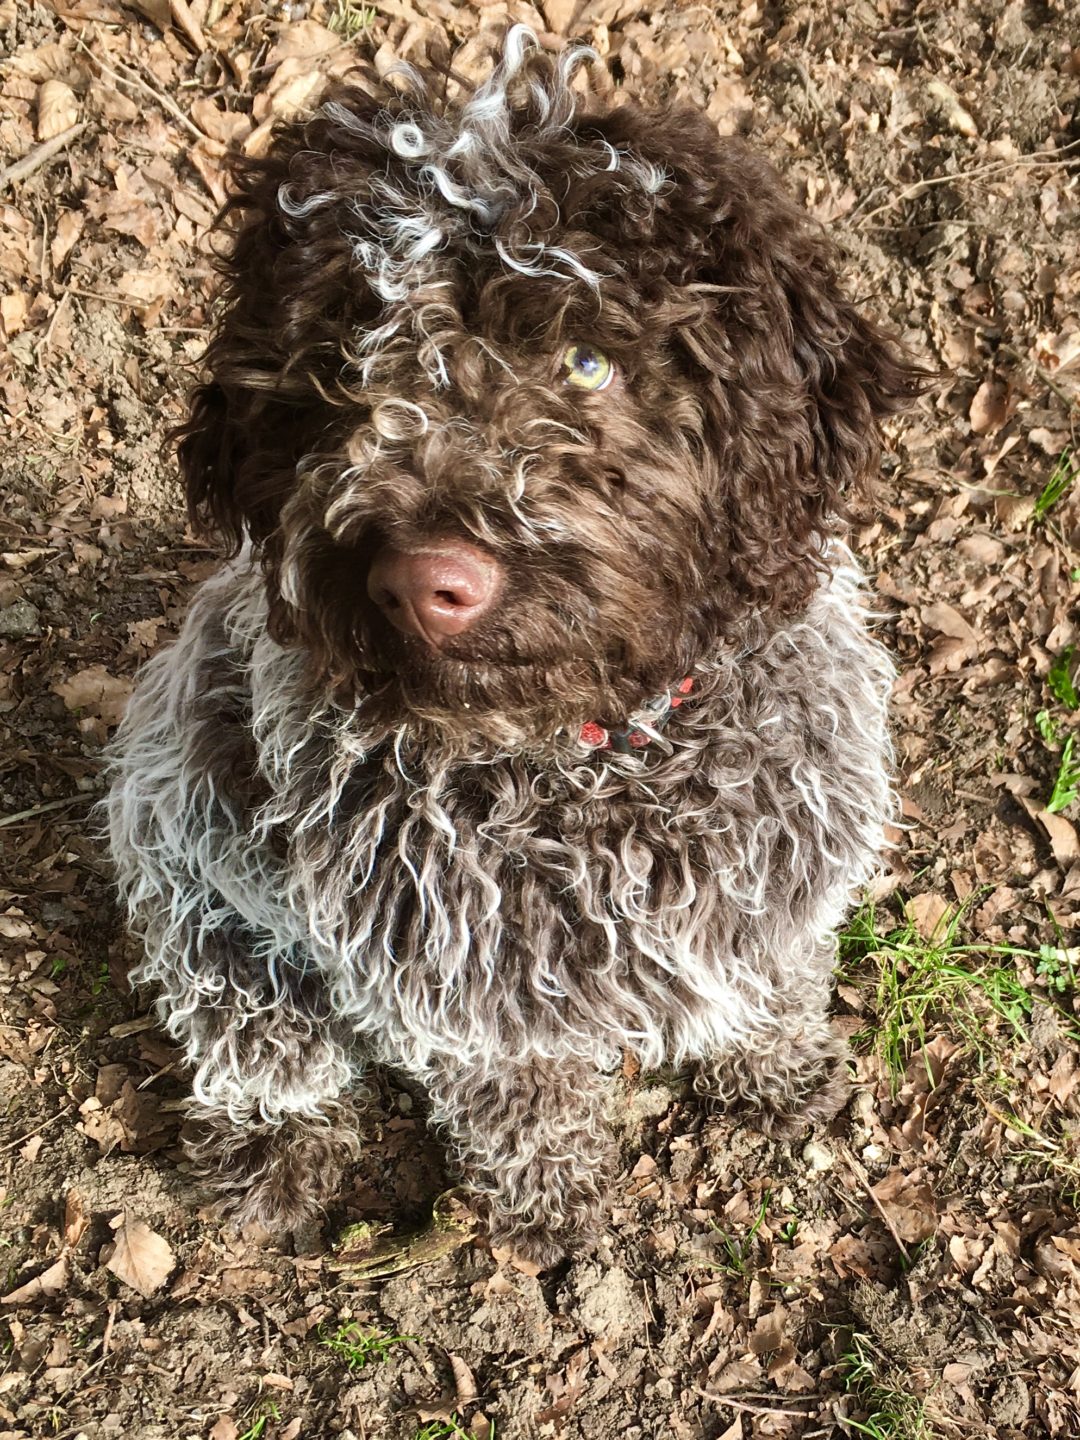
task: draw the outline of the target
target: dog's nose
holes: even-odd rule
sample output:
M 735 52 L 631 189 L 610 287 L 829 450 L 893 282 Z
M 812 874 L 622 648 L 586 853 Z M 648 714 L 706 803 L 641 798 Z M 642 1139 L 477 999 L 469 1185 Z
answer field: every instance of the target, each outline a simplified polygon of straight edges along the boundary
M 397 629 L 420 636 L 434 646 L 469 629 L 490 607 L 502 583 L 502 570 L 495 558 L 479 548 L 463 541 L 445 540 L 408 552 L 387 547 L 377 553 L 368 575 L 367 587 L 368 595 Z

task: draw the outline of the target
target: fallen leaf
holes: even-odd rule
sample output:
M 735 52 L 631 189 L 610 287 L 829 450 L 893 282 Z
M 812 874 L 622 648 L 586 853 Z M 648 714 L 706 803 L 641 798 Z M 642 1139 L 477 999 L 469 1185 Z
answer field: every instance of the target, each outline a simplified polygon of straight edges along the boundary
M 933 1194 L 929 1184 L 921 1178 L 922 1172 L 907 1173 L 898 1167 L 887 1172 L 883 1179 L 873 1186 L 873 1194 L 892 1223 L 899 1238 L 906 1244 L 918 1244 L 935 1234 L 937 1229 L 937 1214 Z
M 905 905 L 905 913 L 923 939 L 931 940 L 945 929 L 953 907 L 941 896 L 932 892 L 928 892 L 911 897 Z
M 64 1229 L 63 1236 L 64 1244 L 67 1249 L 74 1249 L 80 1242 L 89 1224 L 89 1219 L 83 1202 L 77 1191 L 71 1189 L 65 1194 L 64 1209 Z
M 38 1276 L 0 1298 L 0 1303 L 9 1304 L 25 1304 L 43 1297 L 50 1297 L 59 1294 L 67 1287 L 69 1275 L 69 1264 L 66 1256 L 62 1256 Z
M 239 1433 L 238 1427 L 228 1415 L 221 1415 L 209 1433 L 208 1440 L 237 1440 Z
M 491 1252 L 492 1256 L 500 1266 L 508 1265 L 526 1275 L 534 1278 L 539 1275 L 543 1267 L 530 1260 L 518 1255 L 509 1247 L 503 1247 L 493 1246 Z
M 949 637 L 963 642 L 971 647 L 978 648 L 978 633 L 955 607 L 943 601 L 937 601 L 922 607 L 919 613 L 924 625 Z
M 134 1289 L 146 1299 L 162 1286 L 175 1266 L 175 1257 L 168 1243 L 141 1220 L 131 1218 L 125 1210 L 113 1223 L 116 1233 L 116 1241 L 109 1256 L 105 1261 L 106 1268 L 125 1284 Z
M 62 210 L 57 218 L 55 234 L 50 242 L 50 257 L 53 268 L 58 269 L 69 255 L 80 237 L 85 223 L 85 217 L 80 210 Z
M 49 78 L 39 87 L 37 98 L 36 136 L 39 141 L 46 141 L 54 138 L 75 125 L 79 118 L 79 105 L 73 90 L 61 81 Z
M 973 118 L 963 105 L 954 90 L 942 80 L 934 79 L 927 86 L 927 95 L 950 129 L 970 138 L 977 136 L 978 128 Z
M 759 1318 L 749 1339 L 749 1349 L 754 1356 L 779 1351 L 784 1341 L 786 1311 L 779 1306 L 768 1314 Z
M 69 710 L 80 711 L 99 718 L 107 725 L 117 725 L 121 720 L 133 686 L 130 680 L 110 674 L 104 665 L 98 664 L 87 668 L 53 686 L 53 691 L 61 697 Z
M 5 336 L 11 338 L 20 332 L 26 324 L 29 306 L 28 296 L 22 290 L 0 297 L 0 322 Z
M 1047 834 L 1055 860 L 1061 865 L 1066 868 L 1080 857 L 1080 843 L 1075 826 L 1061 815 L 1051 813 L 1026 797 L 1020 796 L 1019 798 L 1027 813 L 1041 825 Z

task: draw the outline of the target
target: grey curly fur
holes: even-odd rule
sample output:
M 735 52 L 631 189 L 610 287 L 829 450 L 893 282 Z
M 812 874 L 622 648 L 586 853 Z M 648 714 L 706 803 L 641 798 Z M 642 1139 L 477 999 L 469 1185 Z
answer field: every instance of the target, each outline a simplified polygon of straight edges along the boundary
M 706 1090 L 795 1118 L 816 1119 L 842 1098 L 828 1065 L 841 1054 L 826 1021 L 835 931 L 854 892 L 873 872 L 890 806 L 886 705 L 892 670 L 884 650 L 866 634 L 857 573 L 838 547 L 832 576 L 800 619 L 770 631 L 749 620 L 740 643 L 700 662 L 694 699 L 668 726 L 672 754 L 600 755 L 571 735 L 554 736 L 546 754 L 440 741 L 415 727 L 370 730 L 360 710 L 342 710 L 308 686 L 301 653 L 285 651 L 266 634 L 262 575 L 247 562 L 228 567 L 199 593 L 178 642 L 146 666 L 116 745 L 111 826 L 121 888 L 147 956 L 132 978 L 158 989 L 161 1021 L 194 1067 L 193 1096 L 213 1126 L 247 1132 L 307 1121 L 321 1163 L 310 1167 L 326 1194 L 326 1163 L 343 1128 L 341 1107 L 367 1059 L 399 1068 L 423 1085 L 467 1175 L 490 1194 L 498 1230 L 571 1237 L 595 1225 L 612 1149 L 603 1123 L 609 1075 L 626 1049 L 647 1065 L 698 1063 Z M 282 1203 L 276 1174 L 244 1159 L 232 1180 L 246 1213 L 296 1220 L 311 1197 Z
M 836 532 L 844 492 L 872 463 L 878 419 L 899 409 L 915 383 L 893 343 L 840 298 L 824 246 L 759 161 L 739 146 L 721 152 L 702 118 L 672 110 L 661 125 L 631 107 L 579 109 L 568 80 L 582 54 L 550 63 L 515 29 L 491 82 L 462 104 L 429 101 L 417 76 L 382 110 L 350 91 L 251 168 L 225 314 L 180 452 L 193 509 L 247 545 L 196 597 L 178 642 L 147 664 L 112 750 L 111 833 L 121 892 L 146 954 L 132 979 L 157 990 L 160 1019 L 191 1065 L 198 1168 L 238 1215 L 290 1225 L 327 1200 L 355 1142 L 365 1064 L 394 1066 L 424 1087 L 460 1170 L 487 1197 L 493 1232 L 546 1263 L 596 1232 L 615 1156 L 605 1114 L 620 1056 L 693 1067 L 702 1092 L 758 1108 L 781 1133 L 833 1113 L 846 1094 L 845 1050 L 827 1020 L 836 927 L 875 867 L 892 807 L 886 714 L 891 662 L 869 633 L 858 571 Z M 438 656 L 383 626 L 354 579 L 387 532 L 410 544 L 433 529 L 487 547 L 513 576 L 492 623 Z M 611 722 L 689 673 L 695 688 L 657 744 L 624 756 L 585 743 L 583 721 Z M 558 355 L 586 323 L 620 361 L 620 381 L 606 396 L 570 396 L 558 376 Z M 455 264 L 468 268 L 484 328 L 473 338 L 455 304 Z M 564 181 L 586 187 L 568 223 L 550 196 Z M 536 304 L 523 347 L 516 317 Z M 631 345 L 636 323 L 649 324 L 649 345 Z

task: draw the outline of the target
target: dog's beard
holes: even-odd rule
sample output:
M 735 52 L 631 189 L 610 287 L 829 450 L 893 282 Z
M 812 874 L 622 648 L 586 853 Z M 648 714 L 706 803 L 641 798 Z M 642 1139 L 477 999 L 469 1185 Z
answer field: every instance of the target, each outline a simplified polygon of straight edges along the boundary
M 643 703 L 687 673 L 692 641 L 670 637 L 664 627 L 648 627 L 649 652 L 629 643 L 615 623 L 606 626 L 607 643 L 587 637 L 581 624 L 568 617 L 564 606 L 557 615 L 535 606 L 531 612 L 517 610 L 435 647 L 419 637 L 401 633 L 362 603 L 352 615 L 338 603 L 329 613 L 314 603 L 287 612 L 290 622 L 278 638 L 307 650 L 313 679 L 330 690 L 339 704 L 362 707 L 366 718 L 388 728 L 419 726 L 443 737 L 479 736 L 508 746 L 548 745 L 556 735 L 577 735 L 587 720 L 615 727 Z
M 390 723 L 421 721 L 462 734 L 473 733 L 521 743 L 529 737 L 542 741 L 561 730 L 577 730 L 585 720 L 623 711 L 622 686 L 611 684 L 608 659 L 581 646 L 575 651 L 560 647 L 552 636 L 543 644 L 534 633 L 528 640 L 507 627 L 496 627 L 475 636 L 464 636 L 437 649 L 412 636 L 387 636 L 374 653 L 369 668 L 361 664 L 356 671 L 355 700 Z

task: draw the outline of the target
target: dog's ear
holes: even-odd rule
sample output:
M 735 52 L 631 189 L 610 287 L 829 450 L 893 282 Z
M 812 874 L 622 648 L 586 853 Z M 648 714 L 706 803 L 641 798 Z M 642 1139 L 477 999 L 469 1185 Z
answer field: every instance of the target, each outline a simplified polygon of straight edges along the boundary
M 668 203 L 677 212 L 683 206 L 683 283 L 701 296 L 700 318 L 679 332 L 700 377 L 707 411 L 708 443 L 718 469 L 730 580 L 756 605 L 792 610 L 806 601 L 816 584 L 824 542 L 879 464 L 882 420 L 908 407 L 931 377 L 915 364 L 899 342 L 847 296 L 839 278 L 833 246 L 820 225 L 794 201 L 769 163 L 738 139 L 719 139 L 703 116 L 681 112 L 673 119 L 677 140 L 669 167 L 675 180 Z
M 361 90 L 340 90 L 341 104 L 302 123 L 281 128 L 266 156 L 234 161 L 230 197 L 216 224 L 223 282 L 204 363 L 209 376 L 192 394 L 187 420 L 174 431 L 191 520 L 199 529 L 217 531 L 235 551 L 246 535 L 259 545 L 275 534 L 282 507 L 294 489 L 300 461 L 318 451 L 340 419 L 345 398 L 340 381 L 345 361 L 344 342 L 370 322 L 374 307 L 367 287 L 349 282 L 353 259 L 341 215 L 369 180 L 382 153 L 364 125 L 376 105 Z

